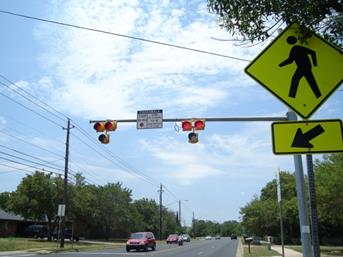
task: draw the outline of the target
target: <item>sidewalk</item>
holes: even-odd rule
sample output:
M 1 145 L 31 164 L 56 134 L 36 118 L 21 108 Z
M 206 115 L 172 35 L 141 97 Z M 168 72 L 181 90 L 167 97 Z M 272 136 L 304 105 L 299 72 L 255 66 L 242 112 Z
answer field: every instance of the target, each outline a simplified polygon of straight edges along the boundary
M 302 257 L 302 253 L 296 251 L 285 247 L 284 250 L 285 257 Z M 271 249 L 276 251 L 281 254 L 282 254 L 282 246 L 276 245 L 272 245 Z

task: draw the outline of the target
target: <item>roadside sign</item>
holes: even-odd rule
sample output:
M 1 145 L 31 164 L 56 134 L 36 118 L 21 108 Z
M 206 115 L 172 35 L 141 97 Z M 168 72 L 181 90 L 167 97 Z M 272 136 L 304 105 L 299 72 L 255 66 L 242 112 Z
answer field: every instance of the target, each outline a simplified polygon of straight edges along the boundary
M 137 111 L 137 129 L 147 129 L 162 128 L 163 126 L 163 111 L 161 110 L 140 110 L 142 111 Z
M 273 152 L 276 154 L 303 154 L 324 153 L 343 152 L 343 137 L 342 120 L 312 120 L 310 121 L 276 122 L 272 123 L 272 130 Z
M 58 212 L 57 216 L 62 217 L 66 216 L 65 215 L 65 204 L 59 204 L 58 207 Z
M 297 39 L 296 31 L 300 28 L 297 24 L 292 24 L 281 33 L 245 68 L 245 72 L 269 91 L 280 100 L 305 119 L 309 118 L 332 93 L 340 86 L 343 81 L 343 52 L 319 36 L 313 33 L 306 43 L 301 44 Z

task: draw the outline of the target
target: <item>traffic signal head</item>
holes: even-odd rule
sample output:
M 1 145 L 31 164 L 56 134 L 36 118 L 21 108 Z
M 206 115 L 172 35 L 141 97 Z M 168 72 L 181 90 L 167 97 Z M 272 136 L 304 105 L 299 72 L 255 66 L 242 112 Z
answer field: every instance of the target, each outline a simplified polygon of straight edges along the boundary
M 188 134 L 188 140 L 189 138 L 188 142 L 193 144 L 198 143 L 199 139 L 198 138 L 198 134 L 193 132 L 192 132 Z
M 185 131 L 191 131 L 193 128 L 192 121 L 188 120 L 184 120 L 186 121 L 182 121 L 182 130 Z
M 117 127 L 117 122 L 115 121 L 107 121 L 104 125 L 105 130 L 108 131 L 115 131 Z
M 110 135 L 108 134 L 101 134 L 98 138 L 101 143 L 104 144 L 108 144 L 110 140 Z
M 205 120 L 195 120 L 194 123 L 194 129 L 197 130 L 204 130 L 205 126 Z
M 105 126 L 103 122 L 96 122 L 94 125 L 94 130 L 95 128 L 96 132 L 104 132 L 105 130 Z

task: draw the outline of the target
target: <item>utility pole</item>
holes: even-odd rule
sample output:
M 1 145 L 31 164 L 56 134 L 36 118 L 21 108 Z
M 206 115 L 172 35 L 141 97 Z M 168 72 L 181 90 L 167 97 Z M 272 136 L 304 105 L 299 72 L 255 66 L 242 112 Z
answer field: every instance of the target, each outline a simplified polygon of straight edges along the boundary
M 162 183 L 160 186 L 160 190 L 158 192 L 160 193 L 159 197 L 160 196 L 159 200 L 160 198 L 159 214 L 159 239 L 162 240 L 162 193 L 164 192 L 162 188 Z
M 277 174 L 277 192 L 279 208 L 280 224 L 281 243 L 282 247 L 282 257 L 285 257 L 284 248 L 284 240 L 283 223 L 282 205 L 282 197 L 281 184 L 280 169 Z
M 192 215 L 192 225 L 193 235 L 195 236 L 196 235 L 195 228 L 195 215 L 193 210 Z
M 178 216 L 179 220 L 179 225 L 182 226 L 181 215 L 181 200 L 179 200 L 179 218 Z
M 65 160 L 64 180 L 64 186 L 63 199 L 63 203 L 66 207 L 67 206 L 68 196 L 68 191 L 67 193 L 68 187 L 68 170 L 69 150 L 69 146 L 70 126 L 70 120 L 68 117 L 67 130 L 66 141 Z M 61 233 L 60 248 L 64 248 L 64 243 L 65 223 L 66 219 L 65 214 L 60 218 L 62 218 L 61 229 Z

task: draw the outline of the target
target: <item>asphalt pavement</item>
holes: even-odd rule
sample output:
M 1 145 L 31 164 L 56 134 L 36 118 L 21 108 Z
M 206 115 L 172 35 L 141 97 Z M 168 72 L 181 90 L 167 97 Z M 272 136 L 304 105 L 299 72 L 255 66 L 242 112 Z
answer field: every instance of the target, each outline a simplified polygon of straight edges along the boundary
M 211 239 L 213 240 L 193 240 L 190 242 L 185 242 L 183 246 L 179 246 L 175 244 L 172 245 L 163 243 L 158 243 L 156 251 L 152 251 L 150 250 L 146 252 L 141 251 L 135 252 L 137 251 L 126 252 L 125 247 L 97 251 L 77 252 L 68 252 L 52 253 L 48 256 L 57 257 L 90 257 L 113 256 L 117 257 L 138 256 L 170 257 L 199 257 L 197 256 L 206 257 L 242 257 L 236 255 L 237 249 L 239 244 L 238 240 L 231 240 L 228 238 L 223 238 L 219 240 Z M 42 255 L 38 253 L 20 252 L 1 252 L 0 257 L 24 257 L 28 256 L 37 257 L 41 257 Z

